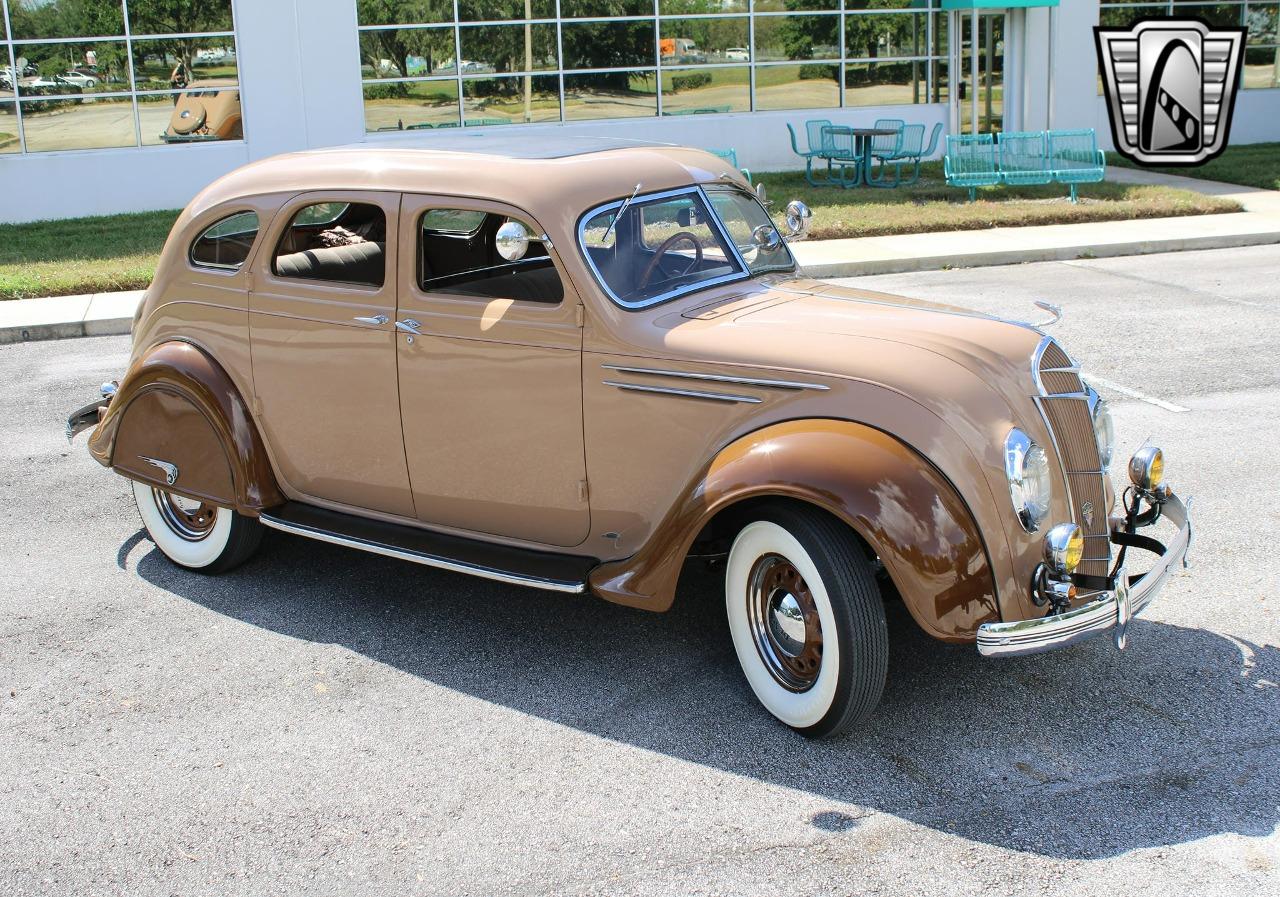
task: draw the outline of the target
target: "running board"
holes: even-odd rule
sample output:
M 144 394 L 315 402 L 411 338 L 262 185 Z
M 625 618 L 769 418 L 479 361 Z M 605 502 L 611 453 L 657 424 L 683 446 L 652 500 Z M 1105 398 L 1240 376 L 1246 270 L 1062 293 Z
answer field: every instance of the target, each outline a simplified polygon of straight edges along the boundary
M 402 525 L 368 519 L 294 502 L 290 502 L 258 517 L 262 525 L 288 533 L 420 564 L 509 584 L 569 593 L 587 592 L 587 575 L 599 562 L 594 558 L 537 551 L 494 544 Z

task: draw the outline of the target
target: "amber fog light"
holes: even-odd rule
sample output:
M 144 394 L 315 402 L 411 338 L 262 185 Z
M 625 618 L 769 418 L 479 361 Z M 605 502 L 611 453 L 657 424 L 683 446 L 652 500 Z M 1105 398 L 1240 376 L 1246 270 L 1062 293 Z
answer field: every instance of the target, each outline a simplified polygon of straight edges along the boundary
M 1133 484 L 1140 489 L 1147 491 L 1152 490 L 1159 486 L 1163 478 L 1163 455 L 1161 449 L 1153 446 L 1148 446 L 1140 449 L 1133 455 L 1129 462 L 1129 476 Z
M 1083 556 L 1084 542 L 1082 531 L 1078 525 L 1071 523 L 1063 523 L 1055 526 L 1046 533 L 1044 544 L 1044 560 L 1047 566 L 1055 572 L 1064 575 L 1073 573 L 1078 566 Z

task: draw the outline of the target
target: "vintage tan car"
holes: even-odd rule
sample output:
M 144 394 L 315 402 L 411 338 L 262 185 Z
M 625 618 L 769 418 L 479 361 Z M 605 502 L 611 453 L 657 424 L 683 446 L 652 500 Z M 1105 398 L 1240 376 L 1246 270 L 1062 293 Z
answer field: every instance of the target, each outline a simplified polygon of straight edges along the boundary
M 167 128 L 159 137 L 166 143 L 178 143 L 243 139 L 242 115 L 238 87 L 215 81 L 202 81 L 194 83 L 178 96 Z
M 728 626 L 746 679 L 766 709 L 804 735 L 833 735 L 865 719 L 880 699 L 887 669 L 886 601 L 901 601 L 923 631 L 945 642 L 975 644 L 984 656 L 1031 654 L 1112 630 L 1117 641 L 1184 557 L 1192 534 L 1184 505 L 1162 481 L 1162 453 L 1149 445 L 1132 457 L 1124 503 L 1117 505 L 1108 474 L 1113 448 L 1109 413 L 1063 347 L 1035 326 L 809 279 L 798 269 L 787 242 L 808 230 L 809 210 L 789 204 L 784 235 L 740 174 L 703 150 L 665 146 L 462 135 L 429 148 L 352 148 L 296 154 L 255 163 L 216 182 L 191 203 L 175 226 L 134 325 L 132 360 L 121 381 L 68 420 L 68 435 L 92 426 L 91 455 L 131 481 L 143 522 L 159 549 L 180 566 L 213 574 L 243 562 L 258 546 L 263 527 L 506 583 L 596 596 L 640 609 L 668 610 L 686 560 L 711 557 L 723 563 Z M 1175 526 L 1167 548 L 1136 531 L 1164 516 Z M 1125 572 L 1135 548 L 1162 555 L 1146 576 Z

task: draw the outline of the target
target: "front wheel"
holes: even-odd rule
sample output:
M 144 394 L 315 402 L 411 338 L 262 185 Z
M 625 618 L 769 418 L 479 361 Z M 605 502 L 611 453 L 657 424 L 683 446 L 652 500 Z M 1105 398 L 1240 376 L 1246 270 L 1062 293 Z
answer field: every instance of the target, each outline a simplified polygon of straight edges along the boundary
M 262 527 L 255 519 L 241 515 L 233 510 L 186 498 L 133 480 L 132 485 L 136 503 L 144 525 L 156 545 L 169 560 L 181 567 L 203 573 L 219 573 L 231 569 L 247 560 L 256 550 L 262 538 Z
M 870 564 L 853 533 L 839 521 L 817 510 L 778 506 L 746 525 L 736 536 L 726 563 L 726 607 L 733 644 L 747 681 L 765 708 L 782 722 L 809 738 L 841 735 L 866 719 L 880 700 L 887 674 L 888 636 L 883 606 Z

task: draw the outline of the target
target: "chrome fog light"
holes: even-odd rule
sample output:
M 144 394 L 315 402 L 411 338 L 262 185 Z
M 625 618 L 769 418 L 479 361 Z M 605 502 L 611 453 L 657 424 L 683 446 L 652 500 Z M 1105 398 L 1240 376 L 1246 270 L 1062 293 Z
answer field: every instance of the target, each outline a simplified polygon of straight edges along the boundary
M 1073 523 L 1062 523 L 1051 528 L 1046 535 L 1044 541 L 1044 561 L 1049 568 L 1058 574 L 1065 575 L 1073 573 L 1082 559 L 1084 547 L 1084 538 L 1080 527 Z
M 1128 470 L 1130 479 L 1137 488 L 1147 492 L 1159 487 L 1163 479 L 1164 467 L 1162 450 L 1153 446 L 1145 446 L 1137 451 L 1130 460 Z

